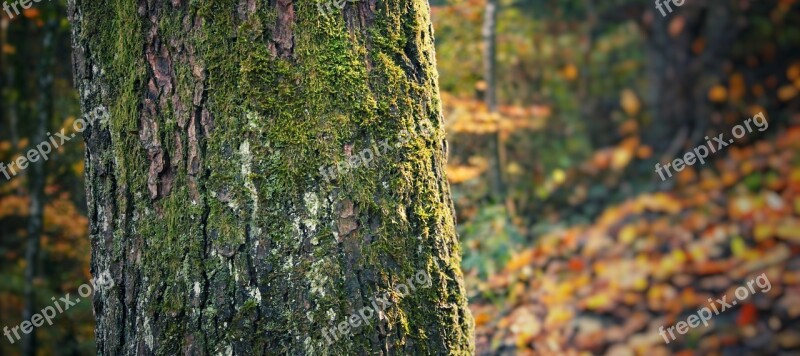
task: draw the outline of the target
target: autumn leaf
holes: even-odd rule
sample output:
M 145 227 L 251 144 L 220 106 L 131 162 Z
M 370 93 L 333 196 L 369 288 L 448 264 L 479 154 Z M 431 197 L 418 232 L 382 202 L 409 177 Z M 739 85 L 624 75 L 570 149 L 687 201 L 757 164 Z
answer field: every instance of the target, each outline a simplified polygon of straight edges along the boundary
M 686 21 L 684 17 L 680 15 L 677 15 L 670 21 L 668 31 L 671 37 L 676 37 L 681 34 L 685 26 Z
M 562 70 L 562 74 L 565 78 L 566 79 L 570 81 L 575 80 L 578 76 L 578 71 L 577 67 L 573 64 L 567 64 Z
M 787 102 L 793 99 L 798 94 L 798 90 L 793 86 L 789 85 L 786 85 L 779 88 L 777 96 L 782 101 Z
M 32 19 L 36 18 L 40 16 L 40 12 L 38 9 L 34 8 L 30 8 L 28 9 L 24 9 L 23 12 L 24 17 L 29 18 L 27 19 Z
M 629 116 L 634 116 L 640 112 L 641 108 L 641 104 L 639 99 L 637 95 L 630 89 L 626 89 L 622 91 L 620 99 L 620 104 L 622 108 Z
M 726 101 L 728 96 L 727 89 L 723 86 L 717 85 L 712 87 L 709 91 L 708 96 L 709 100 L 716 103 L 720 103 Z
M 757 319 L 757 310 L 755 306 L 751 303 L 746 303 L 741 306 L 740 312 L 737 318 L 737 325 L 741 327 L 754 323 Z

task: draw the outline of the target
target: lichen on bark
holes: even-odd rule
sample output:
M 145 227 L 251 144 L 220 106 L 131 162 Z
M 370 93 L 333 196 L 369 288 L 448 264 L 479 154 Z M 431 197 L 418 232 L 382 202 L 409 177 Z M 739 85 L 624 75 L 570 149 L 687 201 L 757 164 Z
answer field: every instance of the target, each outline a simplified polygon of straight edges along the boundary
M 92 123 L 87 131 L 87 183 L 93 251 L 92 271 L 110 270 L 118 286 L 95 297 L 99 354 L 468 354 L 472 352 L 472 320 L 467 307 L 449 187 L 444 176 L 445 146 L 428 4 L 422 0 L 364 1 L 349 4 L 332 16 L 322 15 L 315 1 L 247 0 L 186 1 L 71 0 L 75 72 L 83 108 L 110 107 L 110 120 Z M 328 344 L 321 330 L 331 328 L 385 292 L 394 302 L 384 317 Z M 349 160 L 352 155 L 387 139 L 395 148 L 379 159 L 327 182 L 318 168 Z M 420 270 L 432 276 L 433 285 L 402 297 L 393 290 Z M 432 135 L 418 134 L 421 126 L 433 127 Z M 408 137 L 398 136 L 404 130 L 413 134 Z

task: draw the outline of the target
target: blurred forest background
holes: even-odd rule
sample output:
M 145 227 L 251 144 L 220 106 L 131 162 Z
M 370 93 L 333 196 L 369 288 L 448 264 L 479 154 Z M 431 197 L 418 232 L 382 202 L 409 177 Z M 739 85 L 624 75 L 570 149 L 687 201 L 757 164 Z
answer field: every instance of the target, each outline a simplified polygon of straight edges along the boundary
M 432 0 L 431 7 L 437 42 L 437 56 L 450 148 L 448 174 L 455 198 L 470 300 L 477 325 L 478 354 L 601 354 L 618 355 L 790 353 L 800 350 L 800 86 L 800 4 L 794 0 L 689 0 L 663 17 L 651 1 L 617 0 Z M 55 152 L 42 168 L 30 168 L 11 180 L 0 177 L 0 327 L 20 324 L 26 311 L 34 313 L 91 279 L 87 265 L 90 257 L 83 178 L 83 142 L 73 139 Z M 70 127 L 80 113 L 72 79 L 70 30 L 63 1 L 39 2 L 11 20 L 4 12 L 0 21 L 0 162 L 9 163 L 39 142 L 35 138 Z M 36 353 L 50 355 L 94 354 L 92 304 L 83 301 L 55 319 L 55 325 L 37 328 Z M 667 345 L 658 334 L 659 326 L 671 326 L 707 304 L 707 298 L 719 298 L 764 272 L 773 286 L 713 319 L 713 326 L 696 328 Z M 655 162 L 666 163 L 723 132 L 729 138 L 732 127 L 761 112 L 769 119 L 769 130 L 747 134 L 723 151 L 663 182 L 654 171 Z M 1 338 L 0 354 L 20 354 L 22 348 Z

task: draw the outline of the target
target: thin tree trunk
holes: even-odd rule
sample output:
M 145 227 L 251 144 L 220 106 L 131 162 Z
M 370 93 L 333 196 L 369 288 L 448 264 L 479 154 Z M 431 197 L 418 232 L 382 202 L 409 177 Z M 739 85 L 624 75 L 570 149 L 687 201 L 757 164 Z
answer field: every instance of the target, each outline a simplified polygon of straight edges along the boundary
M 485 99 L 489 112 L 496 112 L 497 108 L 496 79 L 496 30 L 497 24 L 498 0 L 487 0 L 485 8 L 483 28 L 482 31 L 484 46 L 484 76 L 487 85 Z
M 489 113 L 493 114 L 497 112 L 497 91 L 496 78 L 497 74 L 496 43 L 496 36 L 498 5 L 498 0 L 487 0 L 485 8 L 484 21 L 482 30 L 484 46 L 484 78 L 487 85 L 486 89 L 485 100 Z M 489 152 L 493 154 L 490 160 L 491 164 L 489 170 L 491 191 L 493 199 L 498 203 L 504 203 L 506 192 L 503 174 L 504 160 L 504 146 L 501 123 L 497 121 L 497 132 L 489 137 Z
M 583 26 L 585 30 L 584 34 L 586 43 L 581 46 L 582 65 L 579 74 L 579 80 L 577 96 L 580 103 L 580 111 L 588 132 L 602 132 L 607 134 L 593 135 L 588 136 L 593 148 L 597 149 L 613 145 L 619 138 L 614 134 L 616 126 L 613 121 L 613 117 L 603 106 L 592 92 L 593 76 L 591 69 L 594 67 L 592 57 L 596 50 L 596 42 L 601 33 L 602 29 L 598 27 L 598 14 L 594 4 L 590 1 L 585 4 L 586 17 Z
M 30 191 L 30 213 L 27 231 L 28 235 L 25 257 L 26 262 L 25 273 L 23 320 L 29 320 L 37 310 L 34 282 L 38 272 L 41 233 L 43 233 L 43 217 L 45 198 L 44 190 L 46 177 L 45 160 L 39 156 L 38 161 L 30 163 L 28 176 Z M 53 84 L 54 40 L 56 25 L 55 20 L 50 20 L 42 30 L 42 50 L 39 58 L 40 62 L 37 75 L 38 81 L 37 89 L 39 93 L 36 108 L 36 121 L 31 139 L 32 146 L 45 141 L 49 119 L 53 113 Z M 23 355 L 36 356 L 36 327 L 30 333 L 23 336 Z
M 110 117 L 91 116 L 86 132 L 86 174 L 94 275 L 109 270 L 116 287 L 94 292 L 98 355 L 204 354 L 467 354 L 472 352 L 472 320 L 467 307 L 451 198 L 444 172 L 446 155 L 429 8 L 424 0 L 363 1 L 344 4 L 343 11 L 314 1 L 286 0 L 145 1 L 115 0 L 98 1 L 70 0 L 69 16 L 73 24 L 74 70 L 84 113 L 109 109 Z M 365 316 L 377 296 L 384 311 Z M 431 276 L 429 288 L 416 283 L 415 276 Z

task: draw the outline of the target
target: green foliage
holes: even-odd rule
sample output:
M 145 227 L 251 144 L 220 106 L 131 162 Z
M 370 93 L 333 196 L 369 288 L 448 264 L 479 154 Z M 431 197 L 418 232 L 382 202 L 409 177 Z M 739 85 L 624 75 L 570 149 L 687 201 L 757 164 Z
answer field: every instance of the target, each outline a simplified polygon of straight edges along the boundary
M 523 237 L 514 225 L 510 223 L 510 216 L 503 205 L 483 206 L 478 213 L 468 222 L 458 227 L 464 251 L 462 266 L 467 274 L 476 273 L 482 279 L 498 273 L 505 265 L 514 252 L 523 243 Z

